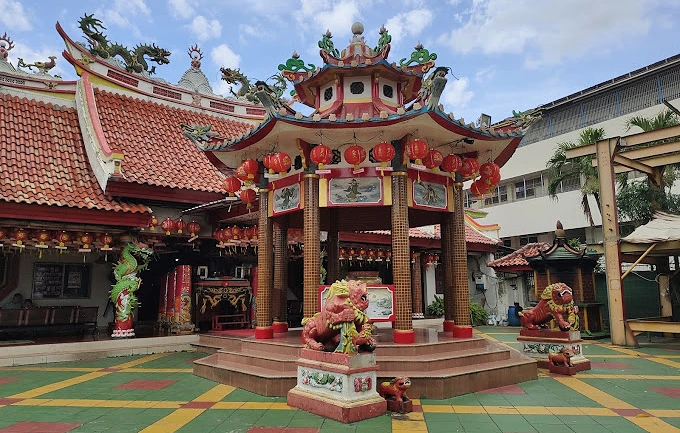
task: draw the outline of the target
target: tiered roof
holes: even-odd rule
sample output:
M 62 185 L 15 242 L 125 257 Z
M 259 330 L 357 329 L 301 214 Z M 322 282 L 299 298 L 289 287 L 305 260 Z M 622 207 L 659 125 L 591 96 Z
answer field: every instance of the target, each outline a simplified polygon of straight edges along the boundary
M 551 246 L 550 244 L 543 242 L 538 242 L 536 243 L 529 243 L 523 246 L 519 249 L 507 255 L 487 263 L 487 266 L 492 268 L 497 272 L 505 272 L 528 271 L 532 270 L 527 259 L 539 256 L 541 252 L 549 250 Z

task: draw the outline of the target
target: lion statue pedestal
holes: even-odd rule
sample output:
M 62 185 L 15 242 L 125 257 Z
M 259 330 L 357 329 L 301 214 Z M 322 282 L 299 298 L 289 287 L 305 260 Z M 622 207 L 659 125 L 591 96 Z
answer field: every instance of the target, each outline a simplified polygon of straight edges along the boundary
M 540 302 L 535 307 L 522 311 L 520 319 L 522 327 L 520 335 L 517 339 L 521 346 L 521 353 L 537 360 L 539 368 L 550 368 L 550 355 L 569 351 L 572 368 L 578 371 L 591 370 L 591 362 L 583 356 L 581 335 L 579 330 L 578 309 L 573 303 L 571 288 L 564 283 L 555 283 L 546 287 L 543 291 Z M 560 329 L 551 329 L 547 327 L 552 320 Z
M 298 368 L 297 385 L 287 393 L 287 405 L 345 423 L 354 422 L 382 415 L 387 412 L 387 402 L 378 393 L 376 358 L 372 351 L 375 347 L 375 341 L 371 335 L 371 324 L 365 312 L 369 304 L 366 285 L 362 281 L 347 280 L 333 282 L 327 295 L 322 311 L 309 318 L 303 319 L 302 339 L 305 344 L 296 363 Z

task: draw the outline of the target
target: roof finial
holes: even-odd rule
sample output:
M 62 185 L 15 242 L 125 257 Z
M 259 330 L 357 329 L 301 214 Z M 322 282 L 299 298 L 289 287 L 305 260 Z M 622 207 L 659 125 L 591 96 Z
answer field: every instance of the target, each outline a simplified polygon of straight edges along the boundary
M 359 35 L 363 34 L 364 30 L 364 25 L 360 22 L 356 22 L 352 24 L 351 30 L 354 35 Z
M 562 223 L 558 220 L 557 219 L 555 235 L 557 239 L 566 237 L 566 234 L 563 228 L 563 227 Z
M 203 55 L 200 49 L 197 44 L 195 44 L 189 48 L 188 53 L 191 59 L 191 67 L 196 69 L 200 69 L 201 65 L 201 61 L 203 57 Z

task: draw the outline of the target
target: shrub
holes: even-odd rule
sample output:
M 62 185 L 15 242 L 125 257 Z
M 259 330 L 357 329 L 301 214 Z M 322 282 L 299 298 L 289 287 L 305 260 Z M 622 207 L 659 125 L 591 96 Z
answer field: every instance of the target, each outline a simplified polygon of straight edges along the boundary
M 475 302 L 471 298 L 470 303 L 470 309 L 471 319 L 472 325 L 483 325 L 487 324 L 488 318 L 488 313 L 482 306 Z
M 432 303 L 427 306 L 427 311 L 428 315 L 435 317 L 439 317 L 443 316 L 445 311 L 444 306 L 444 301 L 442 297 L 435 295 L 435 299 Z

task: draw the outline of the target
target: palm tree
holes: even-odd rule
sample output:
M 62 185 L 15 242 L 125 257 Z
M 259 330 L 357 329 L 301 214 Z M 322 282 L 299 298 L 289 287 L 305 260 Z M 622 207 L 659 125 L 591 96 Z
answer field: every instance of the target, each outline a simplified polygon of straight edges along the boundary
M 584 182 L 581 188 L 581 207 L 591 226 L 594 226 L 591 209 L 588 202 L 588 196 L 593 195 L 599 208 L 600 204 L 599 195 L 599 184 L 597 168 L 592 166 L 592 157 L 586 156 L 567 161 L 566 156 L 566 151 L 574 148 L 592 144 L 605 138 L 605 132 L 603 128 L 586 128 L 580 134 L 577 143 L 567 142 L 558 143 L 554 153 L 547 163 L 548 172 L 550 180 L 548 184 L 548 192 L 551 198 L 556 199 L 558 190 L 562 182 L 567 179 L 576 176 L 584 178 Z
M 632 117 L 626 121 L 626 132 L 630 130 L 632 126 L 636 126 L 640 128 L 645 132 L 677 125 L 679 123 L 676 114 L 669 109 L 660 111 L 655 117 L 648 118 L 641 116 L 636 116 Z

